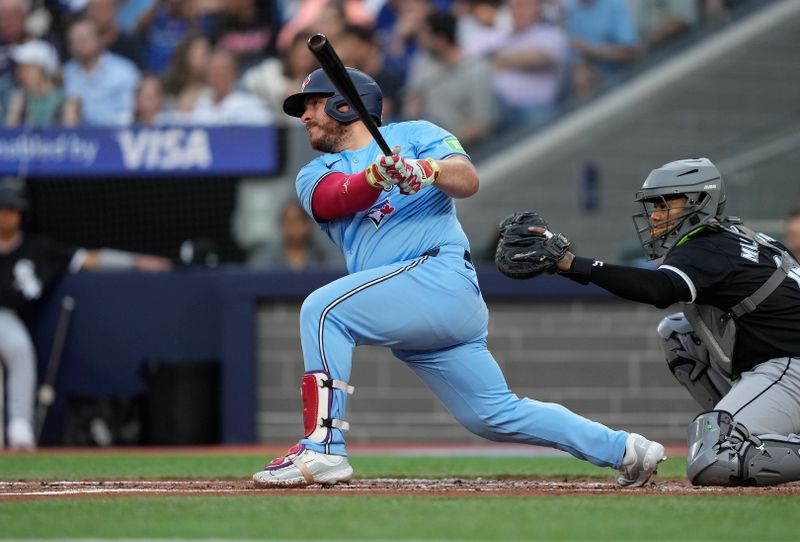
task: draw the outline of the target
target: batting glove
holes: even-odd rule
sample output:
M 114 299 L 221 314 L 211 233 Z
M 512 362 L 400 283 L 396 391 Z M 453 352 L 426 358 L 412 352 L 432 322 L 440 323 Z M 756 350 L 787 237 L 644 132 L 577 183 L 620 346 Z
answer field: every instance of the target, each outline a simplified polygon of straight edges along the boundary
M 407 176 L 397 184 L 402 195 L 413 195 L 423 188 L 436 182 L 440 176 L 441 170 L 439 164 L 434 160 L 430 158 L 424 159 L 414 159 L 404 160 Z
M 405 179 L 407 175 L 404 161 L 399 154 L 401 146 L 397 146 L 392 149 L 394 154 L 387 156 L 384 155 L 379 158 L 365 170 L 366 179 L 369 184 L 374 187 L 389 191 L 401 181 Z

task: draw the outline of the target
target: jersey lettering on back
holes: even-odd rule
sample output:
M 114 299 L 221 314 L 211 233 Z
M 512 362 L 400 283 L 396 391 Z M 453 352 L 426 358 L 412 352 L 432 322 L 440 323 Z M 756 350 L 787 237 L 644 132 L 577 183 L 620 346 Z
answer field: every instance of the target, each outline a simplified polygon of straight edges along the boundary
M 742 239 L 740 242 L 740 246 L 741 250 L 740 255 L 743 258 L 756 263 L 759 261 L 758 244 L 757 242 L 750 242 Z

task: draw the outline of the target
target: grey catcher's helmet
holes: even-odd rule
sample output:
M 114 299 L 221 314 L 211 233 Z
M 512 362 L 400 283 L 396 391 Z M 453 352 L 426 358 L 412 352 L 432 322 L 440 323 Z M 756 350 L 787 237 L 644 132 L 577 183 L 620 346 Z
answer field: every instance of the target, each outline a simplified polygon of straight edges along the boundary
M 325 108 L 326 114 L 336 120 L 343 123 L 349 123 L 358 119 L 358 115 L 355 110 L 340 111 L 339 107 L 347 103 L 326 74 L 323 69 L 319 68 L 308 75 L 303 82 L 301 92 L 288 96 L 283 103 L 283 109 L 286 114 L 296 117 L 302 117 L 305 109 L 305 99 L 311 95 L 320 95 L 328 98 Z M 354 68 L 347 67 L 346 70 L 367 110 L 380 127 L 382 120 L 382 92 L 379 86 L 372 77 Z
M 649 259 L 655 259 L 665 255 L 689 234 L 709 223 L 713 219 L 723 220 L 726 198 L 723 180 L 716 166 L 708 158 L 696 158 L 679 160 L 671 162 L 651 171 L 634 199 L 643 205 L 644 211 L 632 217 L 641 243 Z M 655 237 L 651 216 L 656 209 L 657 204 L 667 205 L 667 200 L 686 196 L 688 200 L 678 216 L 672 220 L 666 231 Z

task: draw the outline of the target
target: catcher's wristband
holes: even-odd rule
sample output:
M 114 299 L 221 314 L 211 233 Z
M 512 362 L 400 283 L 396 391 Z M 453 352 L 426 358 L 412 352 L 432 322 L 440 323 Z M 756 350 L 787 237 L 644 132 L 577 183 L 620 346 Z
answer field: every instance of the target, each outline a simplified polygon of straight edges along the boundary
M 589 284 L 591 280 L 591 275 L 593 264 L 595 260 L 578 256 L 575 256 L 569 270 L 567 271 L 558 271 L 559 274 L 584 285 Z

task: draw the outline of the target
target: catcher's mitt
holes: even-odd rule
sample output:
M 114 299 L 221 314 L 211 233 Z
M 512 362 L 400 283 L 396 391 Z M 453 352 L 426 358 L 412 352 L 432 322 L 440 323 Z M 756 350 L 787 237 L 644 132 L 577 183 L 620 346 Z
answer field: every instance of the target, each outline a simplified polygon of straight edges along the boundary
M 500 272 L 513 279 L 525 279 L 535 277 L 545 272 L 556 272 L 555 264 L 569 251 L 570 243 L 562 234 L 554 234 L 548 230 L 548 226 L 545 220 L 536 212 L 518 212 L 505 218 L 499 225 L 500 234 L 495 256 L 495 263 Z M 528 228 L 535 226 L 545 229 L 543 233 L 531 232 Z

